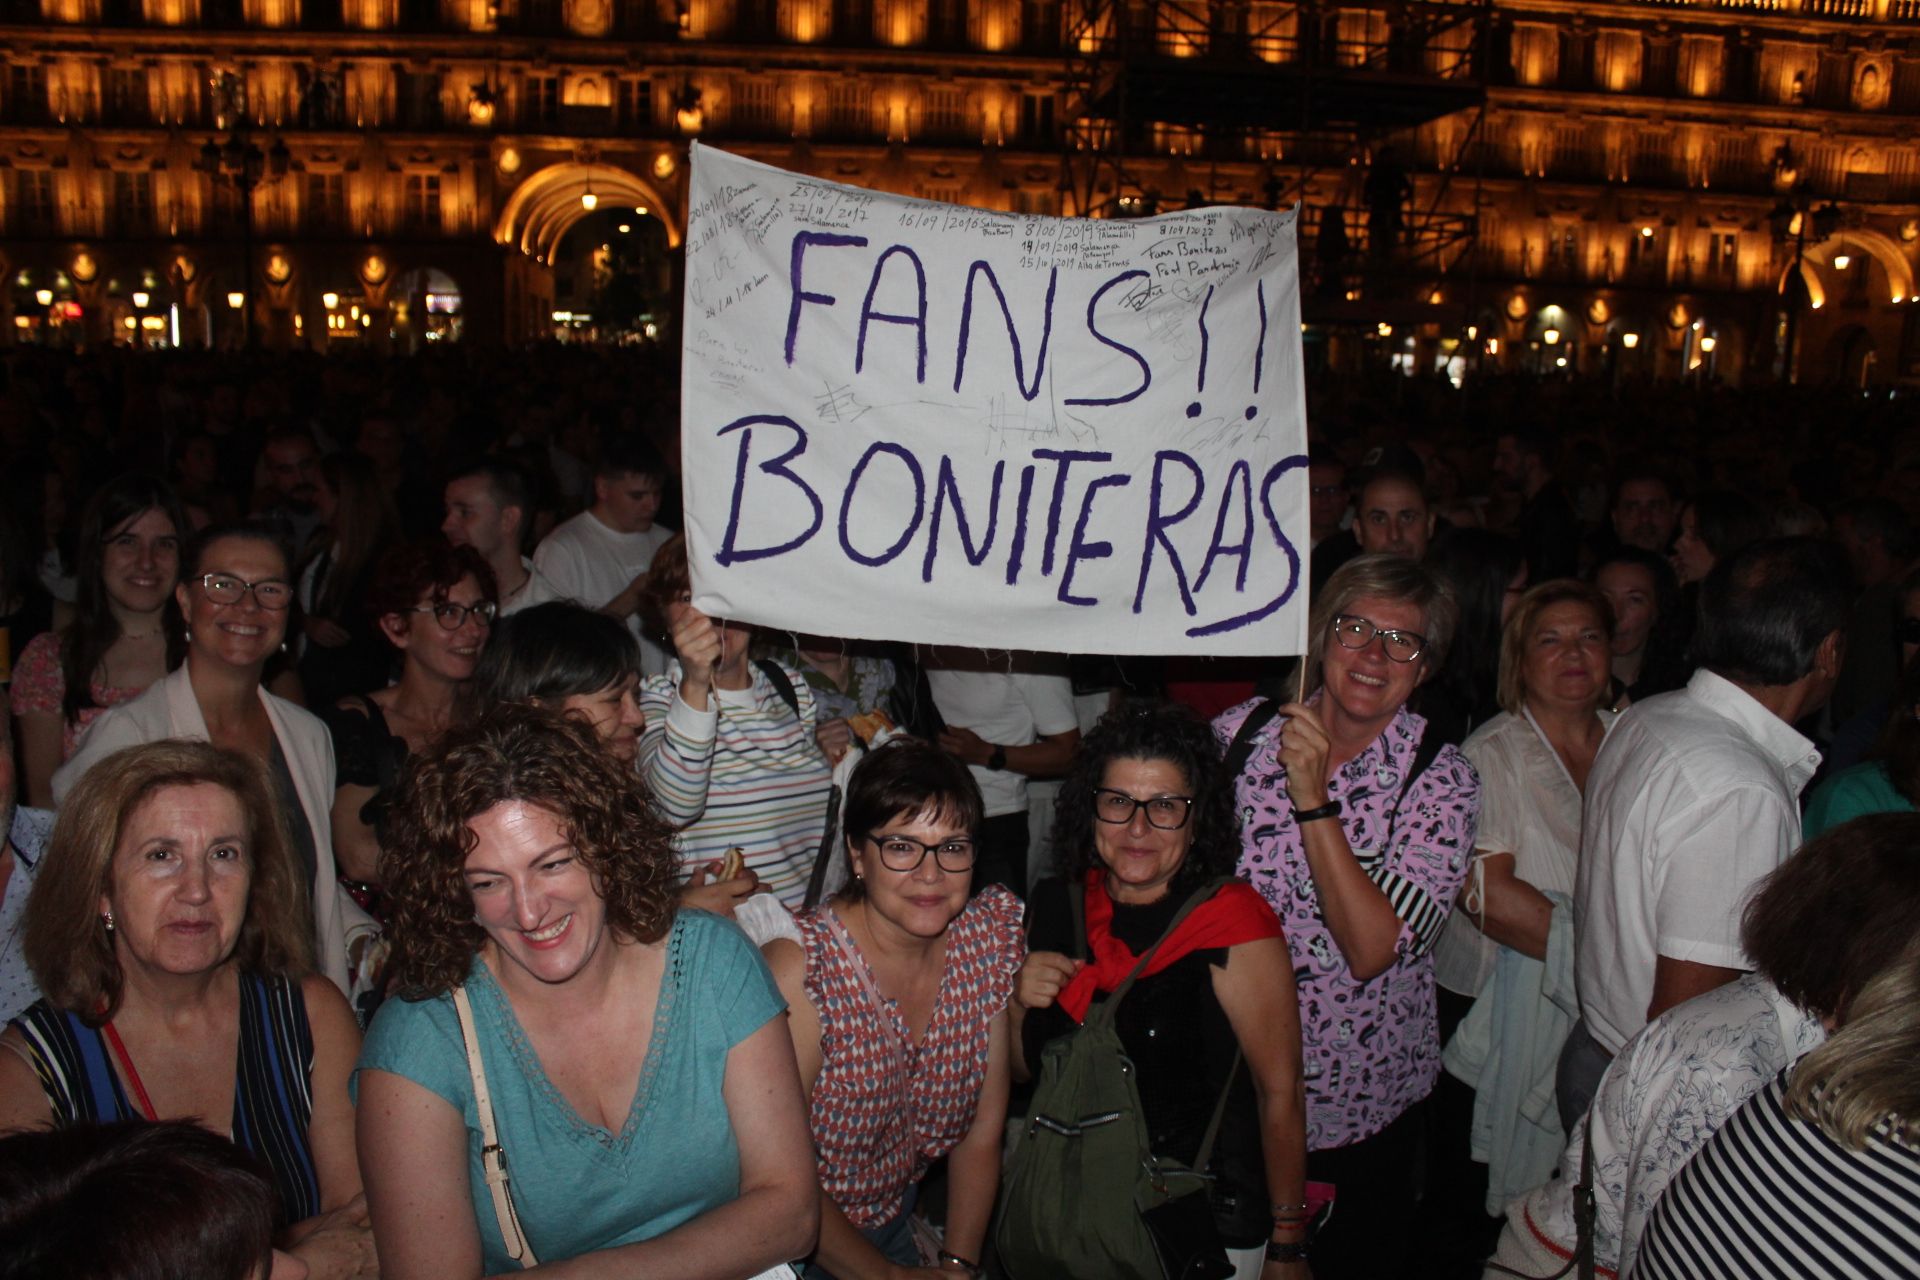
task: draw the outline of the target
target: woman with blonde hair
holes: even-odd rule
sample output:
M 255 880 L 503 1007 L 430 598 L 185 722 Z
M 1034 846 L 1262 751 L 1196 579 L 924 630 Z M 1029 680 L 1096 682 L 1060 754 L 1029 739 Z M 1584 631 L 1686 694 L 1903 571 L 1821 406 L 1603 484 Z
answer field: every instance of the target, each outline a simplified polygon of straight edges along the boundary
M 195 1118 L 257 1156 L 271 1171 L 281 1207 L 279 1243 L 305 1261 L 314 1276 L 349 1278 L 375 1274 L 357 1164 L 347 1077 L 360 1043 L 346 1000 L 325 978 L 312 973 L 304 886 L 264 769 L 247 755 L 201 742 L 168 740 L 128 748 L 101 761 L 75 787 L 58 821 L 25 915 L 24 950 L 44 995 L 0 1039 L 0 1130 L 115 1120 Z
M 1843 1280 L 1920 1275 L 1920 1065 L 1920 947 L 1919 943 L 1860 990 L 1844 1028 L 1756 1094 L 1722 1127 L 1670 1184 L 1648 1223 L 1632 1275 L 1638 1280 L 1689 1280 L 1703 1276 L 1820 1276 Z

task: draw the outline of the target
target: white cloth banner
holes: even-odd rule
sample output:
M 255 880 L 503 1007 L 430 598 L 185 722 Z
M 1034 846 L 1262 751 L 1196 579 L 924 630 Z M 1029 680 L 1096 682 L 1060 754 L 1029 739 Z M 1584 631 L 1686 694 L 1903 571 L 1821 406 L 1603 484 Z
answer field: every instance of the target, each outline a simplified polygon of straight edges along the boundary
M 686 524 L 696 607 L 714 616 L 815 635 L 1074 653 L 1272 655 L 1304 651 L 1308 494 L 1295 215 L 1223 207 L 1139 220 L 1062 219 L 949 206 L 823 182 L 701 146 L 694 149 L 686 267 L 682 423 Z

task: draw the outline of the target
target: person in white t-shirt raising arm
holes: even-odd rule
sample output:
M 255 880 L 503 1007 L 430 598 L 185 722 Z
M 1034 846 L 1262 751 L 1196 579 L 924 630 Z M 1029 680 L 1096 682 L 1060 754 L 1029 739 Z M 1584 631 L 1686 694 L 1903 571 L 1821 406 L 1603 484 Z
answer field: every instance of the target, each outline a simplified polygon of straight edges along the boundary
M 593 480 L 594 505 L 554 528 L 534 551 L 533 565 L 562 595 L 623 621 L 641 643 L 643 671 L 652 676 L 666 671 L 666 654 L 644 630 L 639 613 L 647 572 L 659 549 L 673 533 L 656 523 L 667 475 L 665 466 L 645 443 L 629 438 L 612 438 L 605 445 Z

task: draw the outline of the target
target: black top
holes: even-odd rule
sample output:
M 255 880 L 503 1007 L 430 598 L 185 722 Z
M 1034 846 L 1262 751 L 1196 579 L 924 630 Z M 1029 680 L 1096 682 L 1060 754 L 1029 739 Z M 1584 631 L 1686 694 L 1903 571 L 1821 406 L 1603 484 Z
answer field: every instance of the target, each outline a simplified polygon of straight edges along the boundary
M 1226 1076 L 1233 1065 L 1237 1041 L 1212 987 L 1212 969 L 1227 967 L 1228 948 L 1193 951 L 1159 972 L 1137 981 L 1120 1008 L 1114 1027 L 1133 1064 L 1154 1154 L 1192 1164 Z M 1260 1244 L 1269 1234 L 1269 1212 L 1256 1099 L 1249 1071 L 1244 1062 L 1236 1074 L 1211 1164 L 1221 1180 L 1215 1199 L 1216 1217 L 1229 1246 L 1245 1248 Z M 1077 954 L 1066 882 L 1054 877 L 1038 883 L 1029 898 L 1028 948 Z M 1152 946 L 1182 905 L 1186 895 L 1170 893 L 1154 903 L 1136 906 L 1114 903 L 1112 932 L 1139 956 Z M 1022 1028 L 1022 1047 L 1029 1064 L 1038 1064 L 1044 1045 L 1078 1026 L 1058 1005 L 1028 1012 Z

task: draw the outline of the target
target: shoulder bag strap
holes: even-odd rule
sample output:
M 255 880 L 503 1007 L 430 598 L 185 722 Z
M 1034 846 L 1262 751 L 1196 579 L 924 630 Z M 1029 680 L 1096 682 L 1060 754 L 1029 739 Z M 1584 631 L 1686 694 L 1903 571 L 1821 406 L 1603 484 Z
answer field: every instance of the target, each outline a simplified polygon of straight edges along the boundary
M 523 1269 L 537 1266 L 537 1260 L 521 1225 L 511 1196 L 506 1154 L 498 1139 L 492 1105 L 470 1002 L 464 986 L 453 987 L 452 995 L 458 1018 L 483 1138 L 482 1162 L 485 1180 L 489 1187 L 499 1228 L 507 1252 Z
M 1192 1167 L 1195 1172 L 1205 1174 L 1223 1119 L 1229 1096 L 1243 1060 L 1243 1052 L 1237 1044 L 1232 1065 L 1224 1082 Z
M 1408 771 L 1389 815 L 1387 832 L 1381 846 L 1383 851 L 1391 846 L 1402 804 L 1414 784 L 1433 762 L 1446 744 L 1438 740 L 1432 732 L 1432 725 L 1427 725 L 1422 732 L 1422 738 L 1410 763 Z
M 1279 709 L 1279 704 L 1272 699 L 1265 699 L 1252 709 L 1243 720 L 1224 756 L 1222 776 L 1229 788 L 1245 767 L 1252 753 L 1256 735 L 1274 719 Z
M 798 695 L 791 680 L 784 669 L 775 661 L 763 658 L 754 660 L 754 665 L 767 679 L 781 699 L 798 718 L 800 714 Z
M 1220 877 L 1199 888 L 1189 897 L 1166 927 L 1162 934 L 1140 959 L 1124 981 L 1117 987 L 1101 1007 L 1109 1010 L 1108 1017 L 1113 1016 L 1111 1011 L 1116 1008 L 1138 978 L 1146 969 L 1162 944 L 1173 935 L 1188 916 L 1233 878 Z
M 840 844 L 839 817 L 843 797 L 841 788 L 836 784 L 830 784 L 823 832 L 803 902 L 803 909 L 810 910 L 818 906 L 823 894 L 825 881 L 833 857 Z
M 1565 1264 L 1547 1276 L 1537 1276 L 1497 1262 L 1487 1261 L 1484 1265 L 1487 1271 L 1515 1277 L 1519 1280 L 1559 1280 L 1577 1269 L 1578 1280 L 1596 1280 L 1597 1272 L 1595 1229 L 1596 1213 L 1593 1176 L 1592 1135 L 1593 1125 L 1591 1105 L 1584 1121 L 1584 1144 L 1580 1167 L 1580 1179 L 1574 1190 L 1574 1215 L 1576 1231 L 1575 1251 Z

